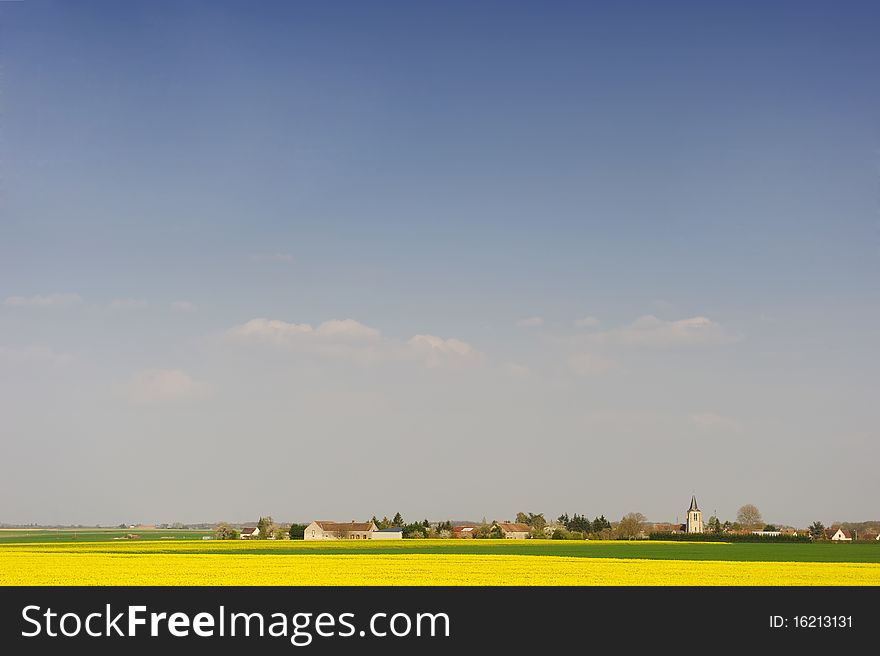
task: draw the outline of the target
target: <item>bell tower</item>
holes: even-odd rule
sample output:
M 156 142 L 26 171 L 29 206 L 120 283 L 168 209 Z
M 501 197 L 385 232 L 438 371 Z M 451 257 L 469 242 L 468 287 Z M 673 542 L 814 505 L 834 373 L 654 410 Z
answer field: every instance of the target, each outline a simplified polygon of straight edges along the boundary
M 704 533 L 702 514 L 698 506 L 694 495 L 687 513 L 686 530 L 687 533 Z

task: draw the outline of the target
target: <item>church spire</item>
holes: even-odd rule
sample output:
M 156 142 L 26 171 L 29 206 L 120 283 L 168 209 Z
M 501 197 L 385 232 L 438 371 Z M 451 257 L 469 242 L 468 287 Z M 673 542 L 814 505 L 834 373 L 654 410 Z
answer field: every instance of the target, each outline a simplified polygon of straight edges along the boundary
M 698 511 L 699 509 L 696 500 L 695 495 L 693 495 L 689 511 Z

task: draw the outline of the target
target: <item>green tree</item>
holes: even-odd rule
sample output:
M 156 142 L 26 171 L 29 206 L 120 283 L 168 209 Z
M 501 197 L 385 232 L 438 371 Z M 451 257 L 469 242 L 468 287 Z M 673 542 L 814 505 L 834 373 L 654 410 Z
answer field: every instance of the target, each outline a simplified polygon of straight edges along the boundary
M 307 524 L 291 524 L 289 531 L 289 538 L 292 540 L 300 540 L 304 539 L 304 535 Z
M 821 522 L 817 521 L 812 524 L 808 528 L 810 536 L 815 540 L 819 539 L 823 539 L 825 536 L 825 527 Z
M 504 535 L 501 528 L 498 524 L 494 524 L 490 529 L 488 537 L 492 539 L 503 539 Z
M 603 530 L 612 528 L 610 522 L 602 515 L 595 518 L 592 523 L 592 532 L 598 534 L 602 533 Z
M 519 523 L 529 524 L 529 517 L 526 513 L 522 512 L 518 512 L 515 520 L 518 524 Z
M 400 513 L 397 512 L 391 522 L 390 527 L 404 527 L 404 521 Z
M 421 523 L 415 522 L 417 523 L 410 524 L 403 526 L 403 538 L 416 539 L 425 538 L 427 530 L 425 526 Z
M 257 523 L 257 527 L 259 531 L 258 539 L 267 539 L 272 533 L 274 523 L 272 517 L 270 516 L 263 517 L 261 516 Z
M 484 519 L 481 525 L 474 532 L 474 538 L 481 539 L 485 539 L 490 538 L 491 527 Z

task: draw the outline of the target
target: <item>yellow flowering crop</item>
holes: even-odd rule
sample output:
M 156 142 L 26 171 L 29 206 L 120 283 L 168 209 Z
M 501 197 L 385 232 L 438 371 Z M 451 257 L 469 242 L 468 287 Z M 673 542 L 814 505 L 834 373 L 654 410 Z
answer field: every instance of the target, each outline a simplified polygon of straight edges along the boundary
M 715 560 L 674 560 L 572 557 L 543 555 L 408 553 L 402 548 L 400 554 L 315 554 L 305 547 L 297 554 L 243 553 L 239 542 L 222 553 L 198 553 L 198 543 L 174 545 L 149 543 L 118 545 L 95 543 L 70 545 L 21 544 L 0 546 L 0 585 L 466 585 L 880 585 L 880 563 L 742 562 Z

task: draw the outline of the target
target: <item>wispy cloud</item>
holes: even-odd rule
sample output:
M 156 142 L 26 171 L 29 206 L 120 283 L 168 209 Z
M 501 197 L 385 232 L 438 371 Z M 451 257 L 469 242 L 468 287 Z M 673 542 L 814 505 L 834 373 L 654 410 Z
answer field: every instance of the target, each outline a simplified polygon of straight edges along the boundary
M 517 326 L 521 327 L 530 328 L 539 327 L 544 324 L 544 318 L 537 316 L 530 317 L 521 319 L 516 322 Z
M 574 325 L 579 328 L 584 328 L 595 327 L 600 323 L 598 319 L 594 317 L 590 316 L 586 316 L 575 320 Z
M 307 323 L 294 323 L 276 319 L 256 318 L 234 327 L 226 333 L 226 339 L 233 342 L 255 344 L 286 349 L 291 351 L 352 360 L 364 364 L 372 364 L 383 361 L 410 362 L 419 362 L 430 368 L 460 365 L 482 361 L 484 355 L 468 343 L 454 338 L 445 338 L 429 334 L 418 334 L 404 342 L 383 337 L 378 330 L 352 319 L 333 319 L 323 322 L 315 327 Z
M 169 403 L 177 403 L 200 400 L 208 396 L 211 389 L 209 385 L 196 381 L 181 369 L 151 369 L 139 372 L 130 380 L 126 387 L 126 393 L 130 402 L 139 405 L 149 405 Z
M 626 326 L 584 336 L 587 341 L 602 345 L 613 346 L 660 348 L 729 343 L 742 337 L 727 330 L 715 321 L 703 316 L 699 316 L 672 321 L 662 320 L 653 315 L 645 315 Z
M 58 309 L 71 307 L 82 302 L 82 297 L 74 293 L 57 293 L 46 295 L 37 295 L 28 297 L 20 296 L 13 296 L 7 297 L 4 301 L 4 305 L 12 307 L 28 307 L 44 309 Z
M 379 331 L 352 319 L 336 319 L 325 321 L 314 328 L 308 323 L 299 324 L 286 322 L 281 320 L 271 320 L 264 318 L 256 318 L 232 329 L 229 334 L 233 337 L 255 340 L 259 340 L 279 342 L 289 342 L 294 339 L 306 337 L 334 339 L 348 339 L 373 340 L 380 336 Z
M 171 303 L 170 307 L 173 312 L 186 314 L 189 313 L 194 313 L 198 311 L 198 307 L 194 303 L 187 301 L 176 301 Z
M 481 362 L 485 356 L 466 342 L 453 338 L 444 338 L 427 334 L 418 334 L 408 340 L 407 346 L 412 354 L 429 368 L 446 367 L 456 367 L 471 363 Z

